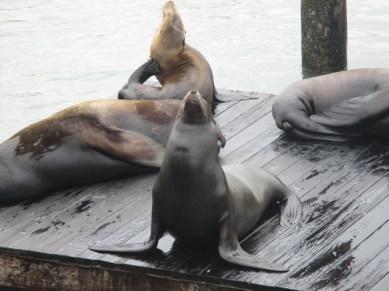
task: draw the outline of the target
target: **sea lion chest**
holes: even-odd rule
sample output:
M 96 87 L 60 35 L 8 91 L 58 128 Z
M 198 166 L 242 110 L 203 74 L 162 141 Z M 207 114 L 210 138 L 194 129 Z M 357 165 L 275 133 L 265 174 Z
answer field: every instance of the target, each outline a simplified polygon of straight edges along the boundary
M 162 225 L 174 236 L 187 241 L 194 239 L 198 241 L 204 241 L 215 240 L 218 236 L 220 225 L 220 221 L 226 211 L 227 203 L 227 192 L 224 184 L 220 185 L 218 177 L 214 175 L 207 175 L 196 173 L 191 173 L 183 171 L 174 171 L 174 175 L 170 173 L 161 173 L 154 190 L 154 202 L 156 202 L 158 215 Z

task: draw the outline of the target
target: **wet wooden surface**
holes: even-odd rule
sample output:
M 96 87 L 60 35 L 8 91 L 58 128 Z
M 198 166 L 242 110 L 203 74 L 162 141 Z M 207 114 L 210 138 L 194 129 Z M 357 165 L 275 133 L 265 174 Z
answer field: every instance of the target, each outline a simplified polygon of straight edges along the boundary
M 88 245 L 99 242 L 142 241 L 148 237 L 151 205 L 151 191 L 155 175 L 138 176 L 122 180 L 59 192 L 38 201 L 25 202 L 14 206 L 0 208 L 0 255 L 19 256 L 31 259 L 55 259 L 58 263 L 71 261 L 75 266 L 87 264 L 91 268 L 100 266 L 138 273 L 217 284 L 246 289 L 255 289 L 263 286 L 305 290 L 385 290 L 389 278 L 389 144 L 371 140 L 356 143 L 334 144 L 297 140 L 285 137 L 276 127 L 271 116 L 272 97 L 268 94 L 242 93 L 259 99 L 223 103 L 217 107 L 217 118 L 227 139 L 227 144 L 221 153 L 223 163 L 244 163 L 262 167 L 277 175 L 299 195 L 304 202 L 304 223 L 298 228 L 284 228 L 279 226 L 278 210 L 270 211 L 253 232 L 243 240 L 243 247 L 256 255 L 289 267 L 290 271 L 286 273 L 270 273 L 234 266 L 220 260 L 214 250 L 193 250 L 182 246 L 167 235 L 160 240 L 157 250 L 151 254 L 119 256 L 95 253 L 87 249 Z M 0 272 L 0 284 L 9 283 L 9 276 Z M 241 93 L 229 92 L 230 97 Z

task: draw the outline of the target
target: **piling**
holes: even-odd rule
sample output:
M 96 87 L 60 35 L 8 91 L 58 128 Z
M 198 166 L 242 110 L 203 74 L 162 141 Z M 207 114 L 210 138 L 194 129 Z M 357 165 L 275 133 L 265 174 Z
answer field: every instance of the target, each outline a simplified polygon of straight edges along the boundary
M 343 70 L 347 69 L 347 17 L 346 0 L 301 0 L 301 18 L 302 40 L 302 70 L 304 78 Z

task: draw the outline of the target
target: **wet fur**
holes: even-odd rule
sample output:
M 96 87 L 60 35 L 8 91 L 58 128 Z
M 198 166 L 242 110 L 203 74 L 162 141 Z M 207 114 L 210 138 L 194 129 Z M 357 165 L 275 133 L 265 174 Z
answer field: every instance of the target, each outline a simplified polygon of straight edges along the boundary
M 275 98 L 272 112 L 277 126 L 291 135 L 302 138 L 327 141 L 339 142 L 351 140 L 369 135 L 384 139 L 389 139 L 389 69 L 358 69 L 330 74 L 295 82 L 288 87 Z
M 53 191 L 72 186 L 97 182 L 129 176 L 133 174 L 152 170 L 160 166 L 168 137 L 172 128 L 180 103 L 175 100 L 141 101 L 102 100 L 87 102 L 68 108 L 45 119 L 23 129 L 7 140 L 0 144 L 0 203 L 15 201 L 36 196 Z
M 150 48 L 150 56 L 152 60 L 158 64 L 158 68 L 149 72 L 147 64 L 140 67 L 143 72 L 140 77 L 131 76 L 128 83 L 119 91 L 119 99 L 164 99 L 168 98 L 177 99 L 183 99 L 187 92 L 191 90 L 198 90 L 208 102 L 210 106 L 214 107 L 218 102 L 211 68 L 208 62 L 200 52 L 185 43 L 185 29 L 180 16 L 173 1 L 167 1 L 163 10 L 163 19 L 152 41 Z M 155 76 L 159 81 L 162 87 L 156 87 L 142 83 L 151 76 Z

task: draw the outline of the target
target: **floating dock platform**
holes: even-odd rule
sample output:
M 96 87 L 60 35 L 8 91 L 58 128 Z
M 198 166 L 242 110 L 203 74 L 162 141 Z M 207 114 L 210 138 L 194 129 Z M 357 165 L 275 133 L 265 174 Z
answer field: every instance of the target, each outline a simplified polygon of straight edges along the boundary
M 98 242 L 143 241 L 148 237 L 151 211 L 151 191 L 156 174 L 146 175 L 59 192 L 37 201 L 24 202 L 13 206 L 0 208 L 0 286 L 11 286 L 28 290 L 286 290 L 389 290 L 389 144 L 371 140 L 365 142 L 337 144 L 298 140 L 286 137 L 275 125 L 271 113 L 272 95 L 265 94 L 225 91 L 221 94 L 250 96 L 258 99 L 221 103 L 217 109 L 217 119 L 227 139 L 227 145 L 221 152 L 223 163 L 243 163 L 265 168 L 279 177 L 300 196 L 304 204 L 304 219 L 300 228 L 286 228 L 279 226 L 278 210 L 270 211 L 251 234 L 243 239 L 242 246 L 248 251 L 256 255 L 289 267 L 290 271 L 285 273 L 270 273 L 232 265 L 221 260 L 215 250 L 193 250 L 183 247 L 168 235 L 162 238 L 156 251 L 149 254 L 119 256 L 96 253 L 88 250 L 88 245 Z

